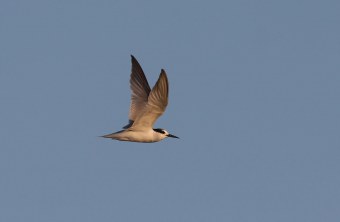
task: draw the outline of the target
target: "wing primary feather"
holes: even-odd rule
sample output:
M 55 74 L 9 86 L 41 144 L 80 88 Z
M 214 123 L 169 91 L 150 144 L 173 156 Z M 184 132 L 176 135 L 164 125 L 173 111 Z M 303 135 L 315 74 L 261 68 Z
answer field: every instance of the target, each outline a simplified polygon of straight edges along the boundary
M 123 128 L 127 128 L 131 126 L 133 122 L 142 111 L 146 105 L 148 100 L 148 96 L 149 96 L 151 90 L 149 85 L 142 68 L 136 58 L 132 55 L 131 56 L 131 62 L 132 66 L 131 67 L 130 82 L 131 96 L 131 100 L 129 114 L 129 124 L 128 124 Z
M 149 94 L 151 90 L 149 85 L 142 68 L 139 63 L 133 55 L 131 55 L 131 61 L 132 65 L 130 82 L 131 86 L 134 84 L 137 84 L 140 88 L 144 90 L 145 93 Z M 132 87 L 131 89 L 133 91 Z
M 162 69 L 159 77 L 149 96 L 148 100 L 148 104 L 155 106 L 157 106 L 160 111 L 161 109 L 164 113 L 166 107 L 168 103 L 168 95 L 169 91 L 168 82 L 167 76 L 165 71 Z

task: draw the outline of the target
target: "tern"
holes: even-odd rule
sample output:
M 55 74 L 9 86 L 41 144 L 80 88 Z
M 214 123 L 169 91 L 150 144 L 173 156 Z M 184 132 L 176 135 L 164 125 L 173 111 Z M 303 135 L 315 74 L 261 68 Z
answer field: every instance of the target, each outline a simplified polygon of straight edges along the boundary
M 162 68 L 158 79 L 152 90 L 151 90 L 142 68 L 134 56 L 131 54 L 131 61 L 132 65 L 130 78 L 131 100 L 129 114 L 129 123 L 123 127 L 123 130 L 110 134 L 101 137 L 124 141 L 150 143 L 160 141 L 167 137 L 178 138 L 177 136 L 171 134 L 164 129 L 158 128 L 154 129 L 153 126 L 156 121 L 164 112 L 168 104 L 168 95 L 169 89 L 167 76 L 165 71 Z

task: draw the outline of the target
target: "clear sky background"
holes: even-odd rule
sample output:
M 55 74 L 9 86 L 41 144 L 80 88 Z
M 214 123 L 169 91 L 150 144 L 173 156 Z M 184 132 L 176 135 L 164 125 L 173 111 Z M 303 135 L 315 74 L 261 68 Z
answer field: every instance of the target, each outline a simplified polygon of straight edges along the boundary
M 340 1 L 290 0 L 285 1 L 247 0 L 217 1 L 108 1 L 80 1 L 75 0 L 47 1 L 1 0 L 0 8 L 0 221 L 50 222 L 135 221 L 159 222 L 164 221 L 203 222 L 208 221 L 263 222 L 340 221 Z M 152 87 L 163 67 L 167 71 L 170 85 L 169 108 L 154 126 L 166 129 L 182 139 L 168 139 L 152 144 L 120 142 L 98 137 L 119 130 L 126 124 L 130 100 L 129 78 L 131 66 L 130 53 L 139 60 Z

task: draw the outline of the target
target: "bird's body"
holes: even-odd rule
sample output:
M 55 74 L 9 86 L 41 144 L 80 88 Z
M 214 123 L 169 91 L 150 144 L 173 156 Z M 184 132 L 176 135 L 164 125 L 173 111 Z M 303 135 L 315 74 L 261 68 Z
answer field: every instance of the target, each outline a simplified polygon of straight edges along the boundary
M 160 141 L 167 137 L 179 138 L 162 129 L 153 129 L 153 125 L 160 115 L 161 116 L 165 110 L 168 103 L 168 80 L 165 71 L 162 69 L 158 80 L 152 90 L 150 88 L 143 71 L 137 60 L 131 55 L 132 69 L 131 71 L 130 86 L 132 92 L 131 97 L 131 102 L 129 116 L 129 123 L 123 130 L 103 136 L 105 138 L 109 138 L 122 141 L 139 142 L 144 142 L 148 143 Z
M 141 130 L 125 129 L 127 130 L 123 130 L 104 136 L 106 138 L 110 138 L 123 141 L 137 142 L 141 142 L 148 143 L 157 142 L 167 137 L 165 134 L 162 134 L 157 132 L 152 129 L 146 130 Z

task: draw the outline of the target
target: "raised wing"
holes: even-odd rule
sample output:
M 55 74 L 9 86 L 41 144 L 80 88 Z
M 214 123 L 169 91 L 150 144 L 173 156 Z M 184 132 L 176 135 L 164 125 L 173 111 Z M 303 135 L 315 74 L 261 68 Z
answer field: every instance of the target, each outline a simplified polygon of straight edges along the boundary
M 148 97 L 148 101 L 142 113 L 139 115 L 137 117 L 132 125 L 132 128 L 137 130 L 148 129 L 153 127 L 153 125 L 158 118 L 163 114 L 167 106 L 168 102 L 168 90 L 169 92 L 168 81 L 167 76 L 164 70 L 162 69 L 159 77 L 158 80 L 150 93 Z
M 129 128 L 133 123 L 137 117 L 144 109 L 148 101 L 148 97 L 149 95 L 151 90 L 147 80 L 143 71 L 140 65 L 136 59 L 132 54 L 131 57 L 131 61 L 132 65 L 130 78 L 131 98 L 130 108 L 129 115 L 129 124 L 122 128 Z

